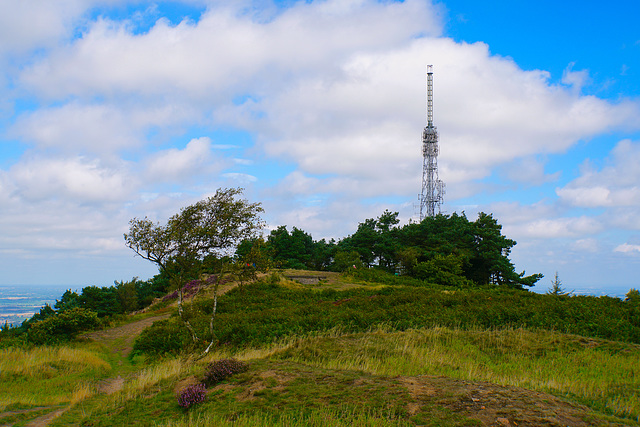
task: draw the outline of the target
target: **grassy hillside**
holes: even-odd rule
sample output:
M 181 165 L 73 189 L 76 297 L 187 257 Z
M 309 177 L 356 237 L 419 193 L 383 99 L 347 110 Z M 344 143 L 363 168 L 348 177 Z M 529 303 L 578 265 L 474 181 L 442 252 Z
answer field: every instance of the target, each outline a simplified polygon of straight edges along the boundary
M 303 426 L 457 426 L 526 425 L 537 426 L 640 425 L 640 347 L 637 343 L 635 310 L 623 301 L 601 298 L 539 296 L 520 291 L 446 289 L 390 276 L 360 277 L 315 273 L 325 278 L 320 283 L 305 285 L 275 276 L 228 292 L 221 299 L 215 329 L 219 344 L 212 354 L 196 361 L 192 355 L 198 351 L 183 340 L 162 339 L 165 333 L 181 332 L 181 321 L 169 316 L 176 308 L 169 307 L 139 315 L 117 329 L 101 331 L 66 346 L 4 349 L 0 353 L 0 425 L 81 425 L 104 426 L 134 425 Z M 248 362 L 249 369 L 208 387 L 206 400 L 187 409 L 179 407 L 175 395 L 188 386 L 201 381 L 210 362 L 230 357 Z M 203 291 L 187 309 L 194 326 L 204 331 L 210 302 Z

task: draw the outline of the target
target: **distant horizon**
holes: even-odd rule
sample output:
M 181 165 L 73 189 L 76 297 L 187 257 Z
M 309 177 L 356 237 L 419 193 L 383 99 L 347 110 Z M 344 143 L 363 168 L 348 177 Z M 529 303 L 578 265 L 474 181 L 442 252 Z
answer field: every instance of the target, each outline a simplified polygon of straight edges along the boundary
M 632 289 L 640 290 L 640 286 L 626 288 L 624 285 L 611 285 L 600 287 L 571 286 L 565 285 L 561 275 L 559 277 L 562 282 L 562 288 L 567 292 L 571 292 L 576 295 L 595 296 L 602 296 L 604 295 L 624 299 L 625 295 Z M 79 293 L 84 287 L 91 286 L 105 287 L 114 286 L 113 282 L 110 284 L 97 284 L 93 283 L 81 285 L 55 284 L 0 284 L 0 298 L 2 298 L 2 287 L 20 288 L 18 287 L 35 288 L 50 288 L 63 291 L 60 295 L 68 289 Z M 550 278 L 544 277 L 534 286 L 530 288 L 525 288 L 525 290 L 537 293 L 546 293 L 551 287 Z M 148 280 L 154 276 L 146 278 L 138 278 L 141 280 Z
M 108 286 L 115 281 L 151 275 L 154 267 L 133 254 L 122 242 L 131 218 L 148 218 L 160 222 L 220 188 L 243 187 L 246 199 L 263 204 L 267 230 L 283 225 L 301 228 L 315 239 L 344 237 L 355 232 L 359 222 L 379 216 L 386 209 L 398 213 L 402 224 L 416 218 L 414 207 L 421 189 L 422 132 L 426 124 L 426 65 L 433 65 L 433 117 L 439 133 L 438 177 L 446 184 L 443 212 L 492 213 L 508 238 L 518 241 L 510 256 L 518 272 L 543 273 L 542 290 L 557 270 L 566 285 L 618 294 L 619 286 L 634 288 L 640 265 L 640 36 L 637 29 L 640 1 L 622 0 L 604 5 L 591 1 L 479 2 L 471 0 L 332 0 L 239 2 L 210 0 L 50 2 L 4 1 L 0 18 L 0 270 L 8 283 L 82 283 Z

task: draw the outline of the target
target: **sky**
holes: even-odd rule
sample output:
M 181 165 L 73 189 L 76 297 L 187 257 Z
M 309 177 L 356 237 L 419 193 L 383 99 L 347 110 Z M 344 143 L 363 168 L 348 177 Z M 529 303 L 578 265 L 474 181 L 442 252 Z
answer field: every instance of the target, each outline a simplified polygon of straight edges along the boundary
M 422 171 L 421 134 L 426 122 L 426 65 L 434 65 L 434 122 L 440 134 L 439 175 L 446 185 L 443 213 L 463 212 L 473 221 L 479 212 L 493 213 L 508 237 L 518 242 L 510 255 L 518 272 L 545 274 L 534 290 L 546 292 L 556 271 L 567 291 L 621 296 L 640 285 L 640 29 L 636 22 L 640 7 L 636 0 L 619 0 L 605 4 L 592 0 L 538 1 L 411 0 L 239 1 L 203 0 L 161 1 L 127 0 L 0 0 L 0 283 L 8 285 L 67 284 L 71 287 L 112 285 L 113 281 L 152 277 L 158 270 L 125 247 L 123 237 L 130 219 L 148 217 L 161 223 L 184 207 L 215 193 L 216 188 L 243 187 L 246 199 L 263 203 L 267 231 L 280 225 L 302 228 L 316 239 L 347 237 L 366 219 L 378 217 L 385 209 L 398 213 L 403 225 L 415 218 Z

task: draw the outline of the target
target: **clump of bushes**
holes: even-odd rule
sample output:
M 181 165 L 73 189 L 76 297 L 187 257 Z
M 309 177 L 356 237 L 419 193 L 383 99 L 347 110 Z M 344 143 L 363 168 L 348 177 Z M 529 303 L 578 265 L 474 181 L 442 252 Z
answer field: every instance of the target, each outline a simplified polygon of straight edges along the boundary
M 51 316 L 44 320 L 31 324 L 27 334 L 29 341 L 38 345 L 58 343 L 74 339 L 80 332 L 97 328 L 100 324 L 97 313 L 83 308 L 74 308 L 60 314 Z
M 206 367 L 205 372 L 204 383 L 209 386 L 216 384 L 228 377 L 237 373 L 245 372 L 248 368 L 248 364 L 244 362 L 231 358 L 229 359 L 223 359 L 211 363 Z
M 198 403 L 203 402 L 206 398 L 206 388 L 204 384 L 200 383 L 199 384 L 191 385 L 184 388 L 178 393 L 177 398 L 179 406 L 184 408 L 188 408 Z

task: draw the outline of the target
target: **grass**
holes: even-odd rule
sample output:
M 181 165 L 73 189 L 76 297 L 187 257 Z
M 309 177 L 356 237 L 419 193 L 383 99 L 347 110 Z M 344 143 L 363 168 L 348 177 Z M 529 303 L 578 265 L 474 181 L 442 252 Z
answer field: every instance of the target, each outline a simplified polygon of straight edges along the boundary
M 277 417 L 267 414 L 240 415 L 231 419 L 227 416 L 212 413 L 202 414 L 191 414 L 183 420 L 167 424 L 158 424 L 159 426 L 186 427 L 206 427 L 210 426 L 229 427 L 351 427 L 407 427 L 416 425 L 389 413 L 370 411 L 362 411 L 331 409 L 319 411 L 291 413 Z
M 0 389 L 0 411 L 11 409 L 56 405 L 70 402 L 78 399 L 81 394 L 86 393 L 80 391 L 77 384 L 106 376 L 111 371 L 111 366 L 97 353 L 80 348 L 68 347 L 38 347 L 31 349 L 8 349 L 0 350 L 0 381 L 2 385 Z
M 243 350 L 221 349 L 196 363 L 189 359 L 169 358 L 145 367 L 127 378 L 123 388 L 113 395 L 90 394 L 51 425 L 79 425 L 90 420 L 93 426 L 121 425 L 147 425 L 151 419 L 158 425 L 196 426 L 205 425 L 236 426 L 335 426 L 482 425 L 466 408 L 471 390 L 464 381 L 478 381 L 545 392 L 587 405 L 595 411 L 581 414 L 589 425 L 637 425 L 640 406 L 638 398 L 640 355 L 639 346 L 544 331 L 514 329 L 489 331 L 436 328 L 397 332 L 381 328 L 367 333 L 345 334 L 337 330 L 315 336 L 291 338 L 268 346 Z M 178 407 L 174 394 L 184 385 L 198 381 L 208 362 L 231 356 L 250 362 L 250 370 L 209 389 L 208 400 L 186 411 Z M 408 391 L 407 380 L 424 377 L 445 392 L 432 398 L 417 397 Z M 490 394 L 507 400 L 521 399 L 526 407 L 529 397 L 534 407 L 539 398 L 533 393 L 522 389 L 514 399 L 513 389 L 496 389 Z M 415 414 L 409 410 L 417 401 L 421 409 Z M 517 417 L 519 410 L 514 409 L 510 416 Z
M 300 341 L 277 353 L 273 357 L 334 369 L 354 369 L 378 375 L 401 376 L 433 375 L 475 381 L 484 381 L 507 386 L 515 386 L 570 397 L 606 413 L 637 420 L 640 416 L 640 346 L 586 338 L 546 331 L 529 331 L 522 329 L 484 331 L 480 330 L 459 330 L 447 328 L 433 328 L 396 332 L 380 329 L 376 332 L 312 338 Z
M 559 413 L 589 425 L 640 425 L 640 345 L 548 331 L 506 327 L 501 329 L 426 327 L 397 331 L 389 325 L 380 325 L 367 331 L 354 332 L 348 324 L 323 330 L 304 330 L 264 344 L 221 345 L 201 361 L 182 356 L 153 360 L 126 357 L 121 351 L 129 335 L 96 342 L 78 342 L 66 346 L 0 350 L 0 424 L 20 424 L 58 408 L 70 408 L 50 425 L 247 426 L 457 426 L 490 425 L 498 417 L 507 417 L 520 425 L 568 425 Z M 227 303 L 230 313 L 255 314 L 254 324 L 265 320 L 266 312 L 260 301 L 283 300 L 269 309 L 276 314 L 289 306 L 302 306 L 294 297 L 307 298 L 309 310 L 300 310 L 299 319 L 308 319 L 311 312 L 325 314 L 347 308 L 354 316 L 383 304 L 382 298 L 359 294 L 348 276 L 332 276 L 327 282 L 309 286 L 286 280 L 260 294 L 253 289 Z M 187 410 L 177 406 L 176 393 L 187 385 L 200 381 L 209 362 L 230 357 L 249 362 L 250 369 L 209 388 L 207 400 Z M 433 293 L 447 303 L 460 303 L 450 291 Z M 368 282 L 363 287 L 386 295 L 380 283 Z M 119 386 L 105 394 L 104 383 L 119 378 Z M 320 291 L 321 299 L 298 292 L 306 287 Z M 400 308 L 411 303 L 409 290 L 406 298 L 400 299 L 392 306 Z M 153 314 L 147 313 L 130 318 L 136 320 Z M 335 293 L 342 287 L 349 295 Z

